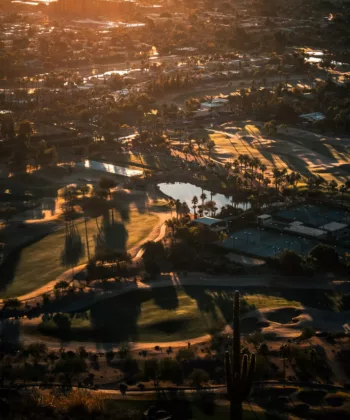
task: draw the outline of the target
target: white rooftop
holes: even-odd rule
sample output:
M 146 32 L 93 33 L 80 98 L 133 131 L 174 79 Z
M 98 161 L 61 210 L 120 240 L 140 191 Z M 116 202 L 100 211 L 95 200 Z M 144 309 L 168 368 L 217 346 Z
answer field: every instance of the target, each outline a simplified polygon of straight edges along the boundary
M 222 222 L 222 221 L 223 220 L 210 217 L 208 217 L 204 216 L 206 217 L 201 217 L 193 220 L 194 224 L 195 223 L 203 224 L 207 226 L 211 226 L 217 223 Z
M 266 220 L 272 218 L 272 216 L 268 214 L 265 214 L 258 216 L 258 219 L 261 220 Z
M 217 108 L 222 106 L 223 104 L 219 102 L 203 102 L 201 105 L 202 108 Z
M 313 113 L 300 115 L 300 118 L 307 119 L 305 120 L 312 121 L 320 121 L 325 119 L 325 115 L 319 112 L 315 112 Z
M 295 224 L 293 223 L 288 226 L 290 227 L 285 228 L 284 231 L 289 232 L 297 233 L 303 235 L 315 237 L 319 237 L 324 236 L 326 232 L 323 230 L 315 228 L 308 227 L 301 224 Z
M 303 222 L 295 220 L 296 221 L 291 222 L 290 225 L 290 226 L 294 226 L 303 225 Z
M 336 222 L 332 221 L 334 222 L 327 223 L 319 228 L 325 230 L 329 232 L 334 232 L 345 228 L 349 225 L 342 223 Z

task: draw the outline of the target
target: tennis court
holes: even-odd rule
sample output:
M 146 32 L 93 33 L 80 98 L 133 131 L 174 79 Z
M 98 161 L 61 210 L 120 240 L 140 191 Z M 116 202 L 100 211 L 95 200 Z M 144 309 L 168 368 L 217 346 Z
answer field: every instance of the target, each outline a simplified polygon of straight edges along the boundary
M 311 249 L 319 243 L 317 240 L 299 237 L 271 230 L 252 228 L 249 228 L 231 233 L 229 238 L 226 239 L 222 244 L 225 248 L 240 252 L 242 252 L 263 258 L 272 257 L 287 249 L 293 250 L 298 253 L 303 255 L 307 255 Z
M 296 220 L 302 222 L 307 225 L 314 227 L 319 227 L 331 222 L 350 223 L 350 214 L 343 209 L 324 206 L 316 205 L 305 204 L 300 206 L 279 211 L 273 214 L 274 217 L 277 217 L 287 221 L 292 221 Z

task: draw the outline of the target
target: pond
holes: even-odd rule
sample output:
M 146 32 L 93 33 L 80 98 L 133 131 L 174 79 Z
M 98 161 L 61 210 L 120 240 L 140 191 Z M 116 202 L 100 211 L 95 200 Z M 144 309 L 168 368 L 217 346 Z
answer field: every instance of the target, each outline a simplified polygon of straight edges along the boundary
M 126 167 L 118 166 L 108 163 L 91 160 L 84 160 L 86 161 L 76 163 L 76 166 L 86 168 L 109 173 L 127 177 L 142 175 L 143 172 L 141 170 L 131 169 Z
M 207 195 L 206 201 L 211 200 L 215 201 L 218 208 L 220 209 L 224 206 L 228 204 L 232 205 L 232 199 L 222 194 L 213 193 L 207 190 L 203 190 L 203 189 L 195 185 L 188 183 L 183 183 L 179 182 L 177 183 L 164 183 L 158 184 L 160 191 L 164 194 L 176 200 L 179 199 L 181 202 L 185 201 L 191 209 L 192 205 L 191 203 L 193 196 L 197 196 L 200 205 L 201 201 L 200 196 L 203 192 Z M 248 210 L 251 206 L 249 202 L 235 202 L 234 200 L 233 204 L 234 206 L 243 210 Z

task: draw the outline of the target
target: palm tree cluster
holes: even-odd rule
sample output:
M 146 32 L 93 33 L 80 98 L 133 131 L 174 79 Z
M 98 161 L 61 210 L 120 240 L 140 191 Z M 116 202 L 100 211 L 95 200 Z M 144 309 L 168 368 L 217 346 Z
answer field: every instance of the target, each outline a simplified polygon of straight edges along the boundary
M 207 196 L 203 191 L 201 195 L 200 194 L 201 204 L 197 204 L 199 203 L 198 196 L 194 195 L 191 201 L 192 203 L 193 213 L 195 218 L 197 215 L 196 209 L 198 209 L 198 214 L 201 216 L 206 215 L 215 216 L 216 212 L 217 212 L 218 208 L 215 201 L 211 200 L 206 201 L 207 197 Z
M 172 213 L 175 208 L 176 216 L 176 220 L 181 219 L 187 216 L 190 212 L 190 210 L 187 203 L 185 202 L 181 202 L 179 199 L 175 200 L 171 199 L 168 204 L 170 208 L 171 212 L 171 219 L 172 217 Z

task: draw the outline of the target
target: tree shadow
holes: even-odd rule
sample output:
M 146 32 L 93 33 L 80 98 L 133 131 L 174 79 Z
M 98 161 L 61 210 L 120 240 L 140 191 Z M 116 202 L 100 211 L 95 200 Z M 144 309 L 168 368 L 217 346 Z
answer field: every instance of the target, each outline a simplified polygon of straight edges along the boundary
M 5 262 L 1 265 L 0 270 L 1 275 L 0 278 L 0 293 L 6 291 L 10 285 L 14 282 L 17 268 L 21 259 L 21 255 L 22 249 L 13 252 L 6 258 Z
M 113 205 L 120 215 L 122 221 L 126 222 L 130 220 L 131 206 L 135 206 L 140 214 L 147 212 L 147 197 L 146 193 L 138 194 L 136 199 L 135 194 L 129 194 L 124 191 L 118 191 L 113 194 Z
M 190 297 L 195 300 L 196 300 L 198 309 L 202 312 L 211 313 L 215 320 L 217 317 L 215 302 L 213 297 L 207 288 L 203 288 L 194 286 L 190 286 L 182 285 L 184 292 Z
M 169 286 L 165 288 L 152 288 L 152 298 L 153 298 L 156 305 L 162 309 L 167 310 L 174 310 L 178 308 L 179 304 L 179 302 L 176 288 L 174 286 L 169 283 Z
M 62 265 L 69 267 L 73 267 L 77 265 L 80 259 L 84 256 L 85 250 L 84 244 L 80 234 L 74 223 L 70 222 L 66 225 L 65 243 L 61 255 L 61 259 Z
M 98 250 L 101 246 L 121 252 L 125 252 L 127 248 L 128 234 L 127 230 L 125 227 L 124 223 L 116 221 L 112 221 L 108 215 L 104 215 L 102 218 L 102 225 L 99 232 L 96 237 L 96 250 Z
M 90 308 L 90 316 L 93 339 L 97 342 L 108 342 L 119 343 L 129 341 L 137 341 L 139 336 L 137 321 L 141 313 L 141 304 L 145 301 L 149 299 L 149 293 L 145 292 L 137 291 L 138 292 L 125 294 L 122 298 L 118 297 L 113 298 L 97 303 Z
M 14 319 L 7 319 L 3 321 L 2 320 L 0 332 L 1 332 L 1 339 L 0 341 L 4 343 L 6 342 L 17 345 L 20 343 L 20 320 Z

